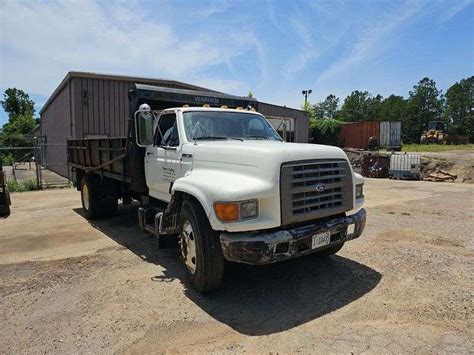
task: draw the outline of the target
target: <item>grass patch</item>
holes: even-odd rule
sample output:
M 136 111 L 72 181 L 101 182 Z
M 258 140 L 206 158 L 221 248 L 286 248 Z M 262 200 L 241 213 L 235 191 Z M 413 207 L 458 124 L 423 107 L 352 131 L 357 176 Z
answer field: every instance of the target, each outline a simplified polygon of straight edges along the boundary
M 444 152 L 456 150 L 474 150 L 474 144 L 452 145 L 430 144 L 407 144 L 402 146 L 402 151 L 407 152 Z
M 22 192 L 36 190 L 38 189 L 36 181 L 34 180 L 18 181 L 12 180 L 7 182 L 7 186 L 9 191 L 12 192 Z

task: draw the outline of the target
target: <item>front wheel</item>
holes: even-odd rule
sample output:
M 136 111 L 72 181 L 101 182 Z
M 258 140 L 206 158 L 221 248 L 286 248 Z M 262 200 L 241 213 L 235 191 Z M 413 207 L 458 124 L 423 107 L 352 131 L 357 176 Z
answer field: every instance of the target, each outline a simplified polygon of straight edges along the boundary
M 203 293 L 212 291 L 218 288 L 223 278 L 224 266 L 224 261 L 218 235 L 211 227 L 207 217 L 200 204 L 194 201 L 186 201 L 183 205 L 181 213 L 180 226 L 180 247 L 183 260 L 188 271 L 189 280 L 192 287 L 198 291 Z

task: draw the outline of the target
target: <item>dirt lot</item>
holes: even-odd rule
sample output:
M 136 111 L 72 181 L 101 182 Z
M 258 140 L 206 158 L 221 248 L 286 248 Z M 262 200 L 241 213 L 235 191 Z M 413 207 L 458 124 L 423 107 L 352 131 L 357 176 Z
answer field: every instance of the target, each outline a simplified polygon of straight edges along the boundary
M 1 322 L 0 353 L 25 352 L 205 352 L 355 352 L 386 353 L 427 352 L 474 353 L 473 328 L 474 185 L 380 180 L 368 180 L 366 184 L 368 223 L 365 234 L 359 239 L 347 244 L 337 256 L 322 260 L 311 256 L 266 267 L 230 266 L 223 288 L 218 293 L 203 296 L 186 287 L 184 270 L 174 250 L 157 250 L 157 240 L 141 234 L 135 223 L 136 207 L 122 208 L 115 219 L 90 224 L 81 216 L 79 193 L 70 189 L 13 194 L 13 213 L 7 220 L 0 220 L 0 316 Z

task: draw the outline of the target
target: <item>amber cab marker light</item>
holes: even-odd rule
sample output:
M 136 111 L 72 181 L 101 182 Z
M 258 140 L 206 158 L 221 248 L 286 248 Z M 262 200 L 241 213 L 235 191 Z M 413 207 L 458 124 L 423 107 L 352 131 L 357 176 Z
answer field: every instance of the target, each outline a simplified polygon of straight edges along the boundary
M 226 222 L 239 220 L 239 211 L 238 204 L 236 203 L 215 203 L 214 206 L 215 211 L 218 218 L 222 221 L 226 221 Z

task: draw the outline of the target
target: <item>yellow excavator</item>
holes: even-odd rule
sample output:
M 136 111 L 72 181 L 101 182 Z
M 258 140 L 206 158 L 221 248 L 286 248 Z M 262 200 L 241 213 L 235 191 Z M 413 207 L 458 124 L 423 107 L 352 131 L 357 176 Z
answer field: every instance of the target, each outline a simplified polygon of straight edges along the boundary
M 448 131 L 446 122 L 438 121 L 431 121 L 423 126 L 423 131 L 421 135 L 420 142 L 422 144 L 428 144 L 432 143 L 437 144 L 448 144 Z

